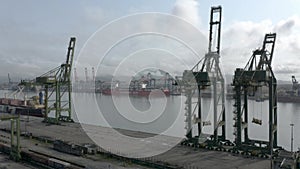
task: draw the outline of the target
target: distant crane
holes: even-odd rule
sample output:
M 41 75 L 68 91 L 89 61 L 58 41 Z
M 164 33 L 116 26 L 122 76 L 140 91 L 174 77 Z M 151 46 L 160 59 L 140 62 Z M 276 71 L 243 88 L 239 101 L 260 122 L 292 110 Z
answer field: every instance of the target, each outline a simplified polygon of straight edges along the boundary
M 147 86 L 151 88 L 155 88 L 156 87 L 155 84 L 156 86 L 155 82 L 156 84 L 156 80 L 153 76 L 152 78 L 152 75 L 149 71 L 147 75 L 148 85 Z
M 13 82 L 11 79 L 9 72 L 8 74 L 8 89 L 11 90 L 17 90 L 18 89 L 18 85 L 17 87 L 18 83 L 17 82 Z
M 87 67 L 85 67 L 85 74 L 86 82 L 90 81 L 89 80 Z
M 300 87 L 297 80 L 296 80 L 295 76 L 292 76 L 292 86 L 293 94 L 296 94 L 298 97 L 299 93 L 299 87 Z
M 92 69 L 92 81 L 95 82 L 95 70 L 93 66 Z
M 9 72 L 8 74 L 8 83 L 11 84 L 12 83 Z
M 74 68 L 74 74 L 75 82 L 78 82 L 79 79 L 78 78 L 77 70 L 78 69 Z

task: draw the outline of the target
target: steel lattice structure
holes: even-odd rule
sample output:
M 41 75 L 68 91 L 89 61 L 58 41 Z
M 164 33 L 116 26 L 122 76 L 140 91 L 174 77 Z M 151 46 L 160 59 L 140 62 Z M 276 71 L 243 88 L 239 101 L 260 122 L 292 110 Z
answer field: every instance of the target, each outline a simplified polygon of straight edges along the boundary
M 272 153 L 273 147 L 277 147 L 277 85 L 276 78 L 272 70 L 271 64 L 272 62 L 274 49 L 275 45 L 276 35 L 275 33 L 271 34 L 266 34 L 264 39 L 262 48 L 254 51 L 250 59 L 246 65 L 244 69 L 237 68 L 234 75 L 233 84 L 235 93 L 234 97 L 235 101 L 234 106 L 234 126 L 235 144 L 238 149 L 246 149 L 253 148 L 257 145 L 267 144 L 267 148 L 266 153 Z M 248 95 L 254 95 L 258 88 L 263 86 L 267 86 L 268 88 L 269 111 L 268 115 L 269 119 L 268 128 L 269 126 L 269 140 L 267 141 L 253 140 L 249 138 L 248 133 L 249 133 L 248 128 L 249 123 L 248 114 Z M 262 119 L 253 118 L 252 122 L 261 125 L 262 123 Z M 244 134 L 244 137 L 241 135 Z
M 73 122 L 71 115 L 72 110 L 71 101 L 71 94 L 72 90 L 71 79 L 71 73 L 73 61 L 75 47 L 76 39 L 75 37 L 71 37 L 69 43 L 67 54 L 66 62 L 55 68 L 47 72 L 40 76 L 35 78 L 35 80 L 27 81 L 21 81 L 20 86 L 42 86 L 45 92 L 43 108 L 44 110 L 44 122 L 57 124 L 61 121 Z M 54 117 L 48 115 L 54 113 Z
M 213 112 L 212 111 L 213 119 L 213 135 L 211 136 L 213 144 L 217 144 L 219 140 L 225 140 L 225 86 L 224 79 L 220 67 L 220 52 L 221 32 L 221 28 L 222 10 L 221 5 L 217 7 L 212 7 L 211 10 L 210 20 L 209 41 L 208 52 L 203 59 L 202 59 L 190 70 L 185 70 L 183 74 L 182 81 L 186 97 L 187 97 L 185 111 L 186 109 L 186 136 L 188 140 L 195 143 L 199 143 L 202 135 L 205 135 L 202 131 L 203 126 L 211 125 L 211 121 L 205 121 L 202 115 L 202 106 L 201 99 L 202 89 L 210 87 L 212 88 Z M 197 99 L 194 107 L 192 99 L 196 92 L 196 90 L 198 94 Z M 195 136 L 193 134 L 194 126 L 196 123 L 198 130 Z M 218 135 L 218 129 L 221 128 L 221 136 Z

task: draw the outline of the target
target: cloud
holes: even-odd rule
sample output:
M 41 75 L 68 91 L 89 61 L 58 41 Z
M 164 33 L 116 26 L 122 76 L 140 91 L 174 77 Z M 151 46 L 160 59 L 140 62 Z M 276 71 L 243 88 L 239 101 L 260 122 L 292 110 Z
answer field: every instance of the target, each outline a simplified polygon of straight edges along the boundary
M 274 72 L 277 74 L 281 74 L 286 75 L 286 74 L 291 75 L 295 73 L 299 72 L 300 69 L 299 69 L 297 65 L 293 65 L 291 64 L 289 65 L 278 65 L 274 68 Z
M 264 34 L 270 32 L 272 29 L 272 22 L 268 20 L 265 20 L 258 23 L 253 22 L 249 21 L 245 21 L 235 22 L 228 27 L 222 30 L 223 33 L 221 37 L 221 54 L 222 64 L 224 69 L 224 73 L 229 74 L 233 74 L 235 68 L 243 68 L 248 60 L 252 54 L 252 51 L 262 46 L 262 42 L 263 40 Z
M 25 12 L 33 11 L 22 17 L 22 13 L 5 11 L 4 12 L 8 14 L 0 16 L 1 21 L 0 30 L 0 60 L 1 74 L 6 76 L 9 71 L 13 77 L 15 72 L 20 76 L 25 76 L 33 78 L 61 64 L 65 59 L 68 40 L 71 35 L 76 35 L 77 38 L 75 59 L 79 51 L 89 36 L 93 34 L 98 28 L 107 23 L 121 14 L 115 14 L 104 7 L 98 6 L 82 6 L 75 8 L 69 8 L 67 13 L 62 6 L 61 11 L 68 14 L 64 15 L 53 13 L 51 8 L 45 10 L 38 16 L 39 12 L 27 8 Z M 235 67 L 244 67 L 251 55 L 253 50 L 261 47 L 265 33 L 276 32 L 277 36 L 273 63 L 273 67 L 279 78 L 283 78 L 290 77 L 290 73 L 294 73 L 300 77 L 298 66 L 300 63 L 299 55 L 300 51 L 300 20 L 299 16 L 295 15 L 275 23 L 269 20 L 264 20 L 259 22 L 249 21 L 238 21 L 222 26 L 221 49 L 221 59 L 225 74 L 233 74 Z M 149 36 L 133 41 L 128 41 L 118 48 L 119 53 L 111 54 L 110 57 L 118 57 L 121 61 L 123 54 L 127 55 L 136 50 L 142 49 L 148 46 L 155 48 L 160 48 L 168 50 L 174 53 L 188 65 L 192 67 L 204 54 L 207 50 L 207 30 L 200 32 L 195 30 L 201 23 L 201 19 L 198 12 L 199 6 L 197 0 L 177 0 L 172 9 L 171 14 L 184 19 L 197 27 L 192 28 L 185 23 L 172 22 L 166 18 L 149 17 L 146 19 L 132 20 L 126 24 L 121 24 L 114 28 L 106 32 L 101 37 L 107 44 L 100 43 L 95 43 L 96 49 L 107 50 L 115 41 L 114 36 L 131 31 L 133 24 L 141 30 L 154 31 L 160 30 L 164 33 L 175 34 L 178 38 L 183 40 L 200 55 L 197 57 L 181 44 L 172 39 L 154 36 Z M 182 73 L 180 62 L 174 62 L 170 61 L 171 66 L 178 75 Z M 116 64 L 116 58 L 107 61 L 107 66 L 112 66 Z M 91 50 L 90 54 L 96 57 L 100 57 L 96 50 Z M 83 74 L 85 69 L 78 69 L 78 74 Z M 225 22 L 229 20 L 224 13 Z M 132 49 L 126 53 L 124 52 L 128 48 Z M 29 18 L 30 15 L 35 16 Z M 47 15 L 48 19 L 44 19 Z M 150 55 L 148 59 L 152 59 Z
M 236 21 L 230 24 L 226 27 L 222 27 L 221 48 L 221 63 L 225 74 L 232 74 L 236 68 L 243 68 L 246 64 L 255 49 L 261 48 L 265 33 L 277 32 L 277 39 L 275 47 L 274 59 L 272 65 L 278 79 L 286 79 L 290 77 L 290 74 L 296 74 L 300 71 L 297 66 L 291 65 L 291 62 L 299 65 L 297 53 L 300 53 L 300 20 L 298 16 L 292 16 L 275 23 L 270 20 L 263 20 L 259 22 L 249 21 Z M 148 47 L 166 49 L 179 56 L 179 58 L 183 58 L 188 67 L 192 67 L 200 58 L 204 56 L 203 52 L 206 52 L 207 38 L 203 37 L 200 41 L 192 34 L 188 30 L 185 24 L 169 21 L 153 15 L 143 19 L 138 17 L 124 24 L 120 24 L 106 33 L 107 36 L 100 36 L 108 43 L 115 41 L 113 35 L 133 31 L 130 29 L 138 29 L 141 31 L 163 31 L 171 34 L 175 32 L 178 37 L 187 41 L 197 52 L 202 54 L 197 58 L 177 44 L 171 39 L 154 36 L 146 36 L 139 38 L 134 38 L 127 40 L 112 51 L 102 66 L 104 71 L 102 73 L 112 72 L 115 66 L 125 57 L 138 50 L 143 49 Z M 184 19 L 193 24 L 198 25 L 200 21 L 198 14 L 198 3 L 193 0 L 184 1 L 178 0 L 173 7 L 172 14 Z M 179 62 L 175 62 L 169 61 L 171 68 L 165 64 L 157 63 L 157 65 L 162 65 L 169 70 L 173 69 L 176 74 L 181 75 L 184 68 Z M 149 55 L 145 62 L 154 58 Z M 200 34 L 207 34 L 206 30 Z M 130 68 L 125 71 L 130 73 Z M 122 32 L 119 31 L 122 26 Z M 178 31 L 181 29 L 186 31 Z M 177 32 L 182 32 L 181 35 Z M 133 65 L 138 63 L 134 62 Z
M 105 13 L 100 8 L 81 6 L 79 11 L 75 6 L 79 4 L 73 4 L 74 7 L 65 9 L 64 7 L 52 2 L 50 7 L 45 8 L 44 4 L 36 4 L 37 6 L 28 4 L 17 12 L 11 9 L 0 11 L 6 15 L 0 15 L 1 24 L 0 27 L 0 34 L 1 38 L 0 43 L 0 65 L 1 69 L 0 76 L 6 76 L 9 72 L 13 77 L 22 78 L 34 78 L 56 67 L 65 62 L 68 43 L 71 36 L 76 36 L 77 40 L 75 50 L 75 58 L 76 58 L 81 47 L 92 33 L 104 23 L 102 19 L 104 17 L 109 20 L 108 16 L 99 15 Z M 15 6 L 15 2 L 6 2 L 8 6 Z M 61 11 L 64 11 L 62 15 Z
M 190 23 L 197 27 L 199 26 L 200 22 L 200 18 L 198 13 L 199 5 L 197 1 L 195 0 L 177 0 L 172 10 L 172 14 L 173 14 L 186 20 Z
M 296 21 L 292 19 L 288 19 L 288 20 L 281 21 L 275 26 L 274 31 L 279 33 L 282 34 L 290 34 L 292 29 L 295 25 L 295 23 Z
M 300 64 L 299 54 L 300 52 L 300 20 L 298 16 L 293 16 L 275 23 L 268 20 L 264 20 L 259 22 L 245 21 L 237 21 L 232 24 L 228 27 L 223 30 L 221 50 L 222 65 L 226 74 L 233 74 L 235 68 L 239 67 L 242 68 L 245 66 L 247 61 L 249 60 L 253 50 L 257 49 L 262 47 L 263 39 L 265 34 L 272 32 L 277 33 L 277 37 L 275 45 L 275 48 L 272 66 L 275 72 L 278 79 L 288 80 L 292 73 L 297 75 L 295 76 L 300 76 L 300 69 L 298 68 Z
M 85 15 L 86 19 L 92 22 L 101 22 L 107 18 L 108 16 L 107 11 L 105 11 L 101 8 L 93 6 L 87 6 L 89 7 L 85 7 L 84 10 Z
M 77 67 L 80 71 L 82 66 L 98 68 L 97 75 L 106 74 L 114 72 L 114 68 L 118 67 L 122 60 L 129 57 L 137 51 L 141 59 L 134 59 L 131 65 L 120 73 L 124 74 L 127 73 L 135 72 L 138 67 L 148 62 L 147 66 L 158 67 L 172 72 L 169 73 L 178 72 L 180 69 L 180 76 L 184 70 L 192 67 L 204 54 L 207 45 L 205 36 L 198 29 L 181 18 L 165 13 L 140 13 L 120 18 L 113 21 L 95 33 L 91 38 L 83 50 L 79 59 Z M 161 54 L 161 58 L 155 57 L 161 53 L 166 53 L 162 50 L 169 51 L 173 58 Z M 154 49 L 152 55 L 146 52 L 138 52 L 146 49 Z M 99 68 L 96 64 L 103 59 Z M 159 53 L 155 53 L 156 49 L 159 49 Z M 163 60 L 166 58 L 170 59 L 167 61 Z

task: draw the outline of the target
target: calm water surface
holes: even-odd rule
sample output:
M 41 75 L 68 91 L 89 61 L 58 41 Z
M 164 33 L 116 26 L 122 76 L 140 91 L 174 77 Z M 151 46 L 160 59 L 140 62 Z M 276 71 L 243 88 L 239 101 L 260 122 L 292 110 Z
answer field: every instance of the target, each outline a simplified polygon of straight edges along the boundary
M 185 96 L 155 97 L 138 97 L 116 96 L 114 97 L 91 93 L 73 93 L 73 114 L 75 121 L 95 125 L 148 132 L 158 134 L 162 134 L 184 138 L 185 132 L 185 109 Z M 278 144 L 290 151 L 291 140 L 291 129 L 290 124 L 294 123 L 294 150 L 300 147 L 300 103 L 278 103 Z M 249 100 L 249 122 L 254 117 L 263 120 L 262 125 L 260 125 L 249 123 L 249 137 L 252 138 L 262 140 L 268 140 L 268 101 L 260 102 Z M 233 140 L 233 118 L 232 114 L 233 110 L 233 100 L 226 100 L 226 135 L 228 139 Z M 212 103 L 210 98 L 202 98 L 203 108 L 203 116 L 208 120 L 212 120 L 211 114 L 212 110 Z M 212 133 L 212 126 L 203 127 L 204 132 L 209 134 Z M 4 93 L 8 93 L 8 91 L 0 91 L 0 96 L 4 98 Z M 32 95 L 35 93 L 31 93 L 27 95 Z
M 107 126 L 118 128 L 149 132 L 154 133 L 162 133 L 167 130 L 169 131 L 163 134 L 180 137 L 184 137 L 185 133 L 185 118 L 184 114 L 185 100 L 185 96 L 173 96 L 161 98 L 158 97 L 149 99 L 145 97 L 132 97 L 120 96 L 112 97 L 99 94 L 77 93 L 74 96 L 75 111 L 81 122 L 98 125 Z M 278 144 L 289 150 L 290 150 L 291 127 L 290 126 L 291 123 L 295 124 L 294 129 L 294 150 L 299 147 L 300 149 L 300 137 L 298 133 L 300 132 L 300 103 L 278 103 Z M 249 121 L 254 117 L 262 120 L 262 125 L 260 125 L 249 123 L 249 137 L 255 139 L 264 140 L 268 140 L 268 101 L 260 102 L 249 100 Z M 228 139 L 233 140 L 233 116 L 232 116 L 234 100 L 226 100 L 226 133 Z M 212 120 L 212 116 L 208 115 L 212 110 L 212 106 L 211 99 L 207 98 L 202 99 L 203 107 L 203 113 L 207 120 Z M 212 133 L 212 126 L 202 128 L 205 133 Z M 133 116 L 139 116 L 140 118 L 135 117 Z

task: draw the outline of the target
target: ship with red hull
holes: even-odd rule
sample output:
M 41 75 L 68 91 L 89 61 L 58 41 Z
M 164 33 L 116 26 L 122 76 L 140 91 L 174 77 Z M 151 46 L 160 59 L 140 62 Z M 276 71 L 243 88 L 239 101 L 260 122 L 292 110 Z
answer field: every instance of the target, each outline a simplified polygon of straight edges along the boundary
M 160 97 L 166 96 L 170 96 L 170 91 L 165 89 L 141 89 L 137 90 L 119 89 L 104 89 L 103 91 L 102 89 L 102 94 L 107 95 L 123 95 L 138 96 L 147 97 L 151 95 L 152 96 L 158 96 L 156 97 L 162 96 Z

